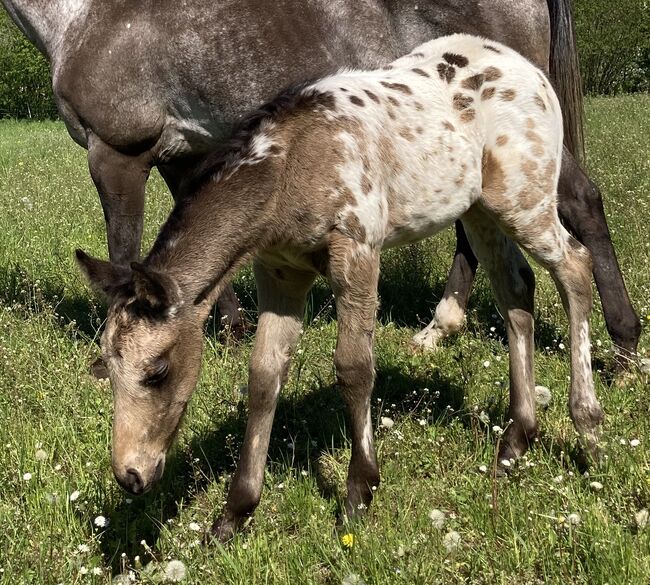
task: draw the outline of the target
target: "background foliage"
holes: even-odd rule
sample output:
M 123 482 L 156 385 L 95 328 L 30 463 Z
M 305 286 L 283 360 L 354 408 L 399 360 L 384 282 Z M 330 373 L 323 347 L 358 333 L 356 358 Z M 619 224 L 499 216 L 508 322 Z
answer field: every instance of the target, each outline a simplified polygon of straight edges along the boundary
M 650 5 L 648 0 L 574 0 L 574 9 L 580 56 L 586 92 L 592 94 L 609 94 L 650 90 Z M 0 117 L 47 119 L 57 117 L 53 98 L 48 64 L 41 54 L 28 42 L 14 25 L 4 10 L 0 9 Z

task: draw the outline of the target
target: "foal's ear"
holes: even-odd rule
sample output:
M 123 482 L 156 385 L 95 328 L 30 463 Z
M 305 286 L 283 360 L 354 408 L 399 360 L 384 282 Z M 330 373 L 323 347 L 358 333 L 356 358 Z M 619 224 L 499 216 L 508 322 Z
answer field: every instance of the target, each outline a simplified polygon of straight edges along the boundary
M 180 293 L 178 285 L 173 277 L 134 261 L 131 265 L 136 298 L 141 301 L 149 305 L 155 310 L 166 311 L 173 310 L 179 302 L 180 298 Z
M 77 262 L 80 268 L 90 283 L 93 287 L 106 295 L 111 303 L 115 296 L 132 280 L 132 274 L 129 268 L 91 257 L 78 248 L 75 253 Z

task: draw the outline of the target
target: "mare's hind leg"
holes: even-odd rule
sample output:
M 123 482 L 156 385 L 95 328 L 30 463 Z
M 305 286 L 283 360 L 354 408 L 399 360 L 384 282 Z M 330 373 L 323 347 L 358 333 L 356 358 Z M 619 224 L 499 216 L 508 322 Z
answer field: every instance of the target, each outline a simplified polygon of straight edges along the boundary
M 560 195 L 558 204 L 560 216 L 567 226 L 590 251 L 593 258 L 593 274 L 601 300 L 607 328 L 612 340 L 619 350 L 619 358 L 624 366 L 627 359 L 635 354 L 641 330 L 641 324 L 631 304 L 623 279 L 612 243 L 599 190 L 565 149 L 559 186 Z
M 370 407 L 370 403 L 374 382 L 374 362 L 373 341 L 377 302 L 377 288 L 379 269 L 379 251 L 333 232 L 330 240 L 328 277 L 336 299 L 338 330 L 337 344 L 334 356 L 337 379 L 348 409 L 351 425 L 352 451 L 347 480 L 347 497 L 345 503 L 345 513 L 350 517 L 360 514 L 371 503 L 374 488 L 379 485 L 379 473 L 374 446 Z
M 270 435 L 279 392 L 286 379 L 291 354 L 301 329 L 306 296 L 314 280 L 314 274 L 295 271 L 284 267 L 279 270 L 268 267 L 257 261 L 254 266 L 258 293 L 260 316 L 249 368 L 249 416 L 239 462 L 229 490 L 226 504 L 221 516 L 212 526 L 212 535 L 222 541 L 228 540 L 247 518 L 252 514 L 260 500 Z
M 413 337 L 413 342 L 424 348 L 434 349 L 442 339 L 458 332 L 464 323 L 466 308 L 477 268 L 478 262 L 470 247 L 461 222 L 457 221 L 455 226 L 457 243 L 452 267 L 449 274 L 442 298 L 436 307 L 434 318 L 427 327 Z
M 494 222 L 481 208 L 474 206 L 462 218 L 469 241 L 475 254 L 488 274 L 497 303 L 504 318 L 508 337 L 510 372 L 510 395 L 508 416 L 511 421 L 506 430 L 500 446 L 499 461 L 516 459 L 526 452 L 530 442 L 537 434 L 533 362 L 534 351 L 533 340 L 534 324 L 533 317 L 535 278 L 530 266 L 514 242 L 504 234 Z

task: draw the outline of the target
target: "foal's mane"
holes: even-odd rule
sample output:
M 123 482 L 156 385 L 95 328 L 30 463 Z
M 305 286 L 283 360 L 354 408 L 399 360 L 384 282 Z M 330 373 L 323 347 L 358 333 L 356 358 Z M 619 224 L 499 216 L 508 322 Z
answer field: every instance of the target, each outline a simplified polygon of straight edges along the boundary
M 229 137 L 212 152 L 203 157 L 183 180 L 180 189 L 180 198 L 190 197 L 215 176 L 233 166 L 239 161 L 249 155 L 253 139 L 262 126 L 267 122 L 279 120 L 286 114 L 299 108 L 312 108 L 318 105 L 331 105 L 333 98 L 331 94 L 314 89 L 307 89 L 314 82 L 310 80 L 288 86 L 274 98 L 243 117 L 234 127 Z

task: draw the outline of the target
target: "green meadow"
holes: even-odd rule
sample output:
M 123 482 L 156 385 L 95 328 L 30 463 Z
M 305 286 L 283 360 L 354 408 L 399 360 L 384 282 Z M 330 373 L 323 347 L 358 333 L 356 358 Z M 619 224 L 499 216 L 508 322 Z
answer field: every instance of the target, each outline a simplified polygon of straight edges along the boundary
M 602 464 L 586 471 L 576 462 L 576 437 L 567 411 L 569 362 L 566 319 L 549 276 L 537 268 L 536 381 L 550 390 L 551 402 L 539 411 L 540 438 L 507 479 L 494 479 L 492 471 L 507 404 L 508 382 L 505 330 L 483 275 L 476 281 L 465 330 L 431 354 L 410 349 L 409 338 L 429 319 L 443 289 L 454 246 L 451 230 L 422 244 L 387 253 L 383 258 L 379 323 L 376 336 L 377 380 L 372 406 L 382 481 L 366 519 L 335 532 L 335 518 L 345 484 L 350 447 L 342 399 L 334 386 L 332 355 L 337 330 L 331 293 L 321 281 L 311 294 L 304 330 L 276 416 L 261 504 L 253 521 L 229 546 L 202 546 L 202 536 L 222 506 L 241 443 L 247 412 L 245 388 L 252 336 L 237 345 L 220 334 L 216 314 L 207 325 L 201 378 L 159 487 L 141 499 L 128 499 L 113 479 L 110 467 L 111 387 L 89 376 L 107 308 L 84 282 L 72 258 L 75 247 L 106 258 L 105 230 L 100 204 L 87 169 L 85 152 L 73 143 L 61 122 L 0 121 L 0 584 L 182 583 L 201 584 L 424 584 L 650 584 L 650 373 L 634 365 L 626 375 L 611 374 L 612 353 L 598 300 L 592 318 L 593 360 L 597 391 L 606 412 Z M 650 359 L 650 95 L 638 95 L 587 100 L 587 168 L 602 189 L 611 232 L 631 297 L 645 325 L 639 356 Z M 171 208 L 171 197 L 157 174 L 148 185 L 145 250 Z M 237 277 L 236 289 L 250 323 L 256 320 L 255 287 L 249 268 Z

